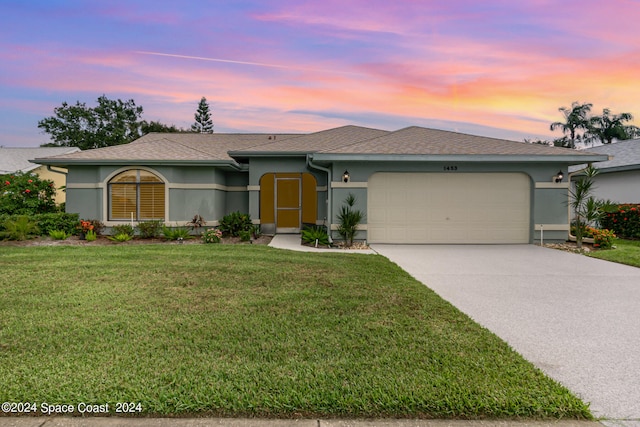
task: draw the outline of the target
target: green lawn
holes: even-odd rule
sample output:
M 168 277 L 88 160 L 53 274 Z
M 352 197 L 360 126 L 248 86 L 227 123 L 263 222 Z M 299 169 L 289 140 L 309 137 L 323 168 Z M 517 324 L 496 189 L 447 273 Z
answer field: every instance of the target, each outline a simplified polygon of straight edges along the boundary
M 610 261 L 629 265 L 637 267 L 640 267 L 640 241 L 633 241 L 629 240 L 615 239 L 614 242 L 615 249 L 594 251 L 589 254 L 590 256 Z
M 112 416 L 116 402 L 139 402 L 146 415 L 198 415 L 287 417 L 592 418 L 587 406 L 560 385 L 543 375 L 493 334 L 483 329 L 383 257 L 372 255 L 294 253 L 261 246 L 235 245 L 125 245 L 89 247 L 0 247 L 0 400 L 41 404 L 109 403 Z

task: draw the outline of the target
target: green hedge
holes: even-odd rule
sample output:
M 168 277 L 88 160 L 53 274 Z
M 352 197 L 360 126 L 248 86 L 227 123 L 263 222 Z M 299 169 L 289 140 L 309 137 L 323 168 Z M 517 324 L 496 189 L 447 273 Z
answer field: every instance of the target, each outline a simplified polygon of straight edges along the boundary
M 43 214 L 37 214 L 28 216 L 39 226 L 40 235 L 48 236 L 50 231 L 55 230 L 63 230 L 69 234 L 76 234 L 79 218 L 78 214 L 74 213 L 47 213 Z M 4 223 L 8 220 L 16 220 L 19 215 L 0 215 L 0 231 L 4 230 Z
M 624 238 L 640 238 L 640 204 L 620 204 L 614 209 L 608 211 L 600 222 L 602 228 L 611 230 L 615 233 L 617 237 Z

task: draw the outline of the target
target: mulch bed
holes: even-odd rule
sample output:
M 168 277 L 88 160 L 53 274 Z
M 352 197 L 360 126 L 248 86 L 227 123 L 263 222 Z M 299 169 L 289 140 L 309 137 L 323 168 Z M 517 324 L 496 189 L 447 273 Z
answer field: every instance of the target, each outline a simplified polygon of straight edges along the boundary
M 110 240 L 105 236 L 99 236 L 96 240 L 91 242 L 79 239 L 78 236 L 72 236 L 64 240 L 55 240 L 49 237 L 38 237 L 23 241 L 0 241 L 0 246 L 18 246 L 22 247 L 31 246 L 99 246 L 122 245 L 166 244 L 204 244 L 199 236 L 195 236 L 191 239 L 187 239 L 182 241 L 168 240 L 160 238 L 135 238 L 126 242 L 115 242 Z M 222 238 L 220 244 L 253 244 L 268 245 L 273 237 L 271 236 L 263 235 L 251 242 L 244 242 L 238 237 L 228 237 Z

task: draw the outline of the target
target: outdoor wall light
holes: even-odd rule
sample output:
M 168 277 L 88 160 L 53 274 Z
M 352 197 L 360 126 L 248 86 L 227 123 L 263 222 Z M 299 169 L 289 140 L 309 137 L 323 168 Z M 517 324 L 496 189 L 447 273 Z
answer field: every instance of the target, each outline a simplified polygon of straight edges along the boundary
M 350 174 L 349 174 L 348 170 L 345 170 L 342 176 L 342 179 L 344 183 L 345 183 L 349 182 L 350 178 Z
M 564 176 L 562 171 L 561 170 L 553 177 L 553 181 L 556 183 L 557 183 L 561 182 Z

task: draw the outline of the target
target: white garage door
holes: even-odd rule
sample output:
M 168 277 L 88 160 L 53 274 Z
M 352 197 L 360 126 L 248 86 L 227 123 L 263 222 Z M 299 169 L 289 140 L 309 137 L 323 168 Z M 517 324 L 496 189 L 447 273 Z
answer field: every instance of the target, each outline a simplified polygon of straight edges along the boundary
M 530 180 L 527 175 L 518 173 L 376 173 L 370 177 L 368 185 L 367 231 L 369 243 L 441 243 L 445 244 L 528 243 L 530 234 Z

